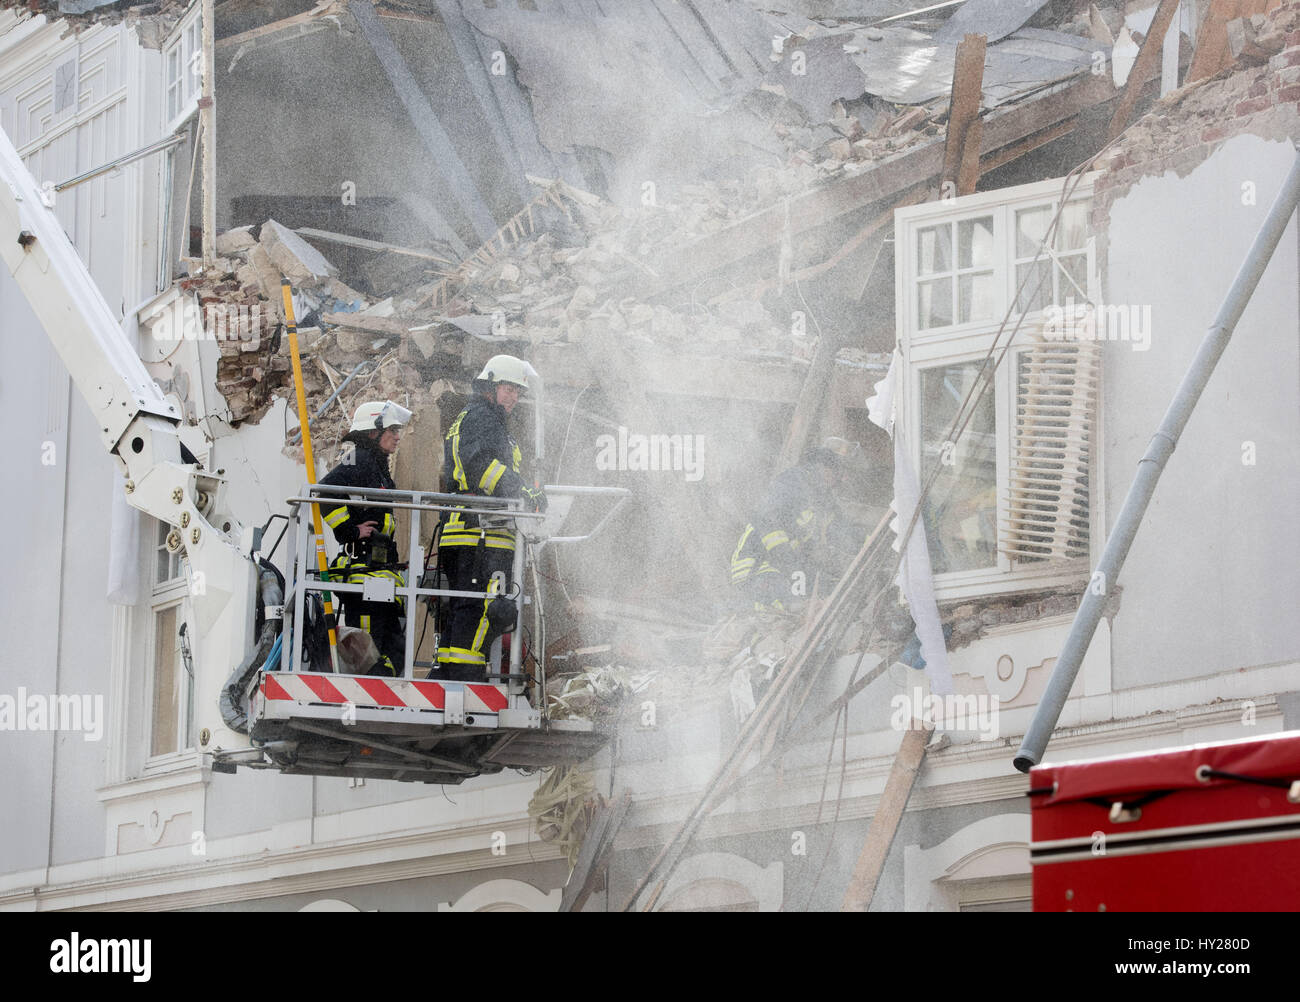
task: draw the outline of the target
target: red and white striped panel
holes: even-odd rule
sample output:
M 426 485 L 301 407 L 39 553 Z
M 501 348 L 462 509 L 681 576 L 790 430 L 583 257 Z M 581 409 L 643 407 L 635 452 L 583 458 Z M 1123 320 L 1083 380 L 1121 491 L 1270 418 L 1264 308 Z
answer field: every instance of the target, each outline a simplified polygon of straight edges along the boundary
M 268 672 L 264 674 L 261 688 L 264 699 L 311 703 L 352 704 L 359 707 L 403 707 L 425 710 L 443 710 L 445 706 L 445 689 L 443 683 L 436 682 L 325 674 Z M 498 712 L 509 705 L 505 687 L 488 684 L 464 684 L 464 712 Z

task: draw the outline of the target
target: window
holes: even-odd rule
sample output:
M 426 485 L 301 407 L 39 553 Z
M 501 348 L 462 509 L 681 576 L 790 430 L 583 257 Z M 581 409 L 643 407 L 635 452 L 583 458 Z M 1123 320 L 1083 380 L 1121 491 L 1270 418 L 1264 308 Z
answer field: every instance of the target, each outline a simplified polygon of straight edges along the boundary
M 1061 180 L 906 208 L 897 212 L 897 327 L 904 368 L 901 417 L 915 433 L 908 437 L 922 482 L 938 471 L 922 511 L 939 599 L 950 599 L 1067 583 L 1087 574 L 1092 512 L 1087 491 L 1092 471 L 1099 356 L 1096 343 L 1043 336 L 1048 307 L 1095 302 L 1099 292 L 1089 231 L 1090 184 L 1087 178 L 1069 195 L 1055 227 L 1050 227 L 1061 203 Z M 949 440 L 958 413 L 970 414 L 963 431 Z M 1011 316 L 992 356 L 988 353 L 1010 308 Z M 1009 336 L 1011 348 L 998 364 Z
M 164 108 L 165 134 L 174 133 L 196 110 L 202 86 L 203 58 L 202 35 L 200 15 L 202 5 L 196 2 L 174 30 L 164 46 L 163 54 L 164 74 Z
M 166 542 L 173 529 L 169 524 L 157 522 L 152 564 L 153 580 L 150 613 L 152 658 L 150 667 L 148 756 L 151 762 L 191 750 L 195 747 L 193 673 L 186 627 L 187 565 L 183 551 L 171 552 Z

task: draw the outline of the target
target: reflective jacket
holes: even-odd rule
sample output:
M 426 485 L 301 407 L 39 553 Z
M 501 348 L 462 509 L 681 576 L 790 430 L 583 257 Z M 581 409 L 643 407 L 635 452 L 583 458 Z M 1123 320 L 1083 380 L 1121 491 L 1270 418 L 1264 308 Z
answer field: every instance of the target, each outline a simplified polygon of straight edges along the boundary
M 324 521 L 331 529 L 337 541 L 357 559 L 364 560 L 370 547 L 368 541 L 359 539 L 359 525 L 369 521 L 376 522 L 375 530 L 391 537 L 394 533 L 395 527 L 391 509 L 366 507 L 327 500 L 320 504 Z M 395 484 L 389 472 L 388 455 L 367 439 L 355 440 L 355 452 L 347 456 L 319 482 L 323 485 L 339 487 L 395 489 Z
M 525 484 L 521 474 L 522 456 L 519 447 L 507 430 L 507 415 L 503 407 L 481 396 L 474 396 L 450 426 L 444 441 L 443 489 L 445 493 L 485 495 L 500 498 L 520 498 Z M 514 550 L 514 532 L 508 528 L 481 528 L 479 516 L 456 511 L 446 514 L 439 546 L 477 546 L 481 539 L 487 547 L 506 550 Z
M 774 480 L 757 515 L 741 534 L 731 562 L 731 582 L 738 586 L 753 582 L 761 575 L 778 574 L 785 576 L 801 570 L 810 577 L 815 568 L 812 564 L 816 557 L 815 548 L 824 541 L 825 528 L 835 516 L 837 507 L 813 470 L 795 467 L 784 472 Z

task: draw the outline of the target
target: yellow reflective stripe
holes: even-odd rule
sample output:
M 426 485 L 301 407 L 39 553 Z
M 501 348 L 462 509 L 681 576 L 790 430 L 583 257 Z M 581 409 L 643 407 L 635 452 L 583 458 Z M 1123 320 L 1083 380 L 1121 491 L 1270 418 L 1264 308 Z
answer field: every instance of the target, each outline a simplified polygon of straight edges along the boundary
M 473 648 L 477 651 L 481 649 L 484 642 L 489 624 L 487 613 L 487 605 L 492 601 L 492 597 L 484 600 L 484 611 L 481 617 L 472 642 Z
M 371 631 L 371 616 L 367 615 L 360 615 L 360 628 L 369 634 Z
M 742 552 L 750 536 L 754 530 L 752 525 L 747 525 L 740 538 L 732 557 L 733 562 L 739 559 Z
M 439 541 L 440 547 L 447 546 L 477 546 L 481 536 L 476 532 L 448 534 L 444 532 Z M 514 551 L 515 545 L 513 536 L 496 536 L 489 534 L 485 540 L 485 545 L 489 548 Z
M 797 520 L 797 525 L 802 528 L 808 525 L 814 517 L 814 511 L 811 509 L 805 509 L 800 515 Z
M 349 509 L 345 506 L 340 506 L 332 510 L 324 516 L 325 523 L 332 529 L 336 528 L 349 517 Z
M 734 583 L 738 582 L 747 578 L 755 563 L 755 558 L 745 558 L 738 561 L 733 561 L 731 568 L 731 578 Z
M 765 548 L 770 551 L 778 546 L 791 542 L 788 534 L 783 530 L 775 530 L 762 537 L 762 542 Z
M 493 493 L 498 482 L 506 470 L 505 465 L 494 459 L 488 466 L 479 482 L 479 487 L 489 494 Z
M 439 662 L 474 664 L 485 664 L 485 658 L 482 653 L 458 647 L 439 647 L 438 652 L 438 658 Z
M 453 478 L 462 491 L 468 491 L 468 485 L 463 466 L 459 453 L 459 437 L 461 424 L 467 412 L 462 411 L 453 424 L 446 437 L 452 442 L 453 470 Z
M 387 512 L 384 515 L 382 526 L 382 532 L 387 535 L 393 535 L 395 532 L 395 523 L 392 514 Z

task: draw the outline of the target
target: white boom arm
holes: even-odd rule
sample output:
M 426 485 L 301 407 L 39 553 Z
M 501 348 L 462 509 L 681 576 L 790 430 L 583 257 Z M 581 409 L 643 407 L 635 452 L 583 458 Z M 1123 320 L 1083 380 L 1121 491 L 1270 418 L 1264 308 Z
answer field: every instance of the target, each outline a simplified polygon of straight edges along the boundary
M 167 544 L 173 551 L 184 546 L 190 570 L 196 709 L 200 748 L 204 751 L 249 747 L 248 738 L 226 728 L 217 707 L 221 686 L 251 646 L 257 577 L 252 560 L 238 549 L 242 526 L 222 508 L 224 485 L 222 478 L 181 461 L 178 416 L 147 372 L 53 212 L 5 133 L 0 129 L 0 255 L 21 288 L 97 422 L 104 447 L 115 457 L 126 479 L 127 502 L 174 527 Z

